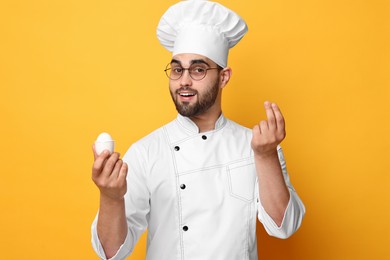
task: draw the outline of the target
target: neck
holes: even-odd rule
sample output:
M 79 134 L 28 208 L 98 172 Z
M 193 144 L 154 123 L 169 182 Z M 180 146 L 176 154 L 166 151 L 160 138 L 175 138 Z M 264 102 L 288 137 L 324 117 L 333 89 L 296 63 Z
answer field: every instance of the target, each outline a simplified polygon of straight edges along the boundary
M 190 118 L 197 126 L 199 129 L 199 131 L 200 133 L 210 131 L 215 129 L 215 125 L 222 112 L 221 109 L 213 111 L 209 110 L 206 112 L 202 114 L 197 116 L 191 117 Z

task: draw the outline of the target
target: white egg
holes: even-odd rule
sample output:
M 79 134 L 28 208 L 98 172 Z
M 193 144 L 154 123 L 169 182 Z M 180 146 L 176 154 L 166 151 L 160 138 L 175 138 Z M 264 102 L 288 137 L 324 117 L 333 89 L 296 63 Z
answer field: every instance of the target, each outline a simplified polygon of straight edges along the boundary
M 104 132 L 100 134 L 96 140 L 97 141 L 102 142 L 109 141 L 113 141 L 112 137 L 108 134 L 108 133 Z
M 95 142 L 95 149 L 97 154 L 99 155 L 105 150 L 110 150 L 108 151 L 112 154 L 114 151 L 115 146 L 115 142 L 112 138 L 108 133 L 102 132 L 98 137 Z

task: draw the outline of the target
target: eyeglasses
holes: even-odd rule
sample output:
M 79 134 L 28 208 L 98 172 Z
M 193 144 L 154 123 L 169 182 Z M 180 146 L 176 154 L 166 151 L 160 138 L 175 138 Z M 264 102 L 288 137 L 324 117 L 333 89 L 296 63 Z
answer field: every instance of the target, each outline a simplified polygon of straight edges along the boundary
M 194 80 L 198 81 L 203 79 L 206 75 L 208 70 L 216 69 L 220 69 L 218 68 L 208 68 L 207 65 L 203 64 L 193 64 L 188 68 L 184 68 L 177 64 L 175 64 L 169 63 L 166 67 L 165 72 L 168 78 L 172 80 L 177 80 L 182 77 L 183 74 L 185 70 L 188 70 L 190 77 Z

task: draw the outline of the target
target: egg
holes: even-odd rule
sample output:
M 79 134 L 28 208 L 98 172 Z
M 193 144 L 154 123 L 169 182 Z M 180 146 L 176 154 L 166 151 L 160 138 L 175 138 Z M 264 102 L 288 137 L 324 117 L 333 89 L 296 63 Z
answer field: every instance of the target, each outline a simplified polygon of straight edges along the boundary
M 111 155 L 114 151 L 115 146 L 115 142 L 112 138 L 108 133 L 102 132 L 97 138 L 95 142 L 95 150 L 98 155 L 100 155 L 104 150 L 108 150 L 110 153 Z

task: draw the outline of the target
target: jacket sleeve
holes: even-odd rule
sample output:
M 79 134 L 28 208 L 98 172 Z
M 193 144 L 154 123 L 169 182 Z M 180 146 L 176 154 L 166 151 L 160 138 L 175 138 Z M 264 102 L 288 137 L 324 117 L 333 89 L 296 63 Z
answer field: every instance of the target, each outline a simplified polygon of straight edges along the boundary
M 138 240 L 147 227 L 149 217 L 150 207 L 149 199 L 150 195 L 147 185 L 145 166 L 142 159 L 144 153 L 134 144 L 123 157 L 123 161 L 128 164 L 127 185 L 127 192 L 125 195 L 125 206 L 128 229 L 126 239 L 117 252 L 110 260 L 120 260 L 124 259 L 131 254 Z M 97 224 L 98 216 L 97 214 L 92 224 L 91 230 L 92 234 L 92 244 L 93 248 L 99 257 L 104 260 L 107 260 L 105 253 L 99 239 L 96 228 Z
M 281 165 L 283 176 L 290 194 L 290 199 L 286 208 L 282 222 L 282 223 L 279 227 L 267 213 L 263 207 L 259 199 L 258 182 L 256 188 L 256 192 L 258 207 L 258 219 L 263 225 L 265 229 L 268 234 L 275 237 L 284 239 L 289 237 L 298 230 L 302 222 L 302 220 L 305 214 L 305 207 L 292 185 L 289 178 L 286 167 L 286 163 L 284 157 L 283 152 L 280 146 L 278 146 L 278 152 L 279 160 Z

